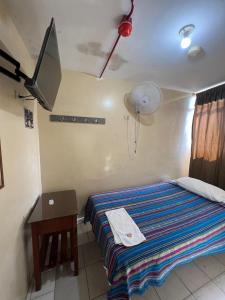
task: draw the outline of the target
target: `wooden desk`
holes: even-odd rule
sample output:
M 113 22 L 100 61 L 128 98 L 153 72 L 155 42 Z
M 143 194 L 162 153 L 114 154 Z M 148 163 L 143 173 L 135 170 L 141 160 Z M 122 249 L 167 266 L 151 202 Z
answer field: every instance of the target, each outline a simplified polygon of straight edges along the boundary
M 63 243 L 67 237 L 67 232 L 70 232 L 71 254 L 71 258 L 74 262 L 74 275 L 78 275 L 78 257 L 77 234 L 77 207 L 76 194 L 74 190 L 73 190 L 42 194 L 35 206 L 28 220 L 31 225 L 32 229 L 33 258 L 36 290 L 40 290 L 41 286 L 41 272 L 43 268 L 43 253 L 47 251 L 47 245 L 49 240 L 49 236 L 53 235 L 52 245 L 53 251 L 54 249 L 57 257 L 58 241 L 58 234 L 61 233 L 61 248 L 65 256 L 65 243 Z

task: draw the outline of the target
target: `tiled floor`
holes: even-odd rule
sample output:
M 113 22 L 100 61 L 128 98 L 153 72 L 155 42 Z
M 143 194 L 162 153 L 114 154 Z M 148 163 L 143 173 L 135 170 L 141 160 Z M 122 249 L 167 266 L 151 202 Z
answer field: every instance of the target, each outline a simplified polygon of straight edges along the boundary
M 91 300 L 106 300 L 106 293 L 108 286 L 102 260 L 99 249 L 95 241 L 92 233 L 88 232 L 84 232 L 79 235 L 80 239 L 79 254 L 80 271 L 78 277 L 72 276 L 72 268 L 70 264 L 64 265 L 43 273 L 42 278 L 42 291 L 29 293 L 27 300 Z M 225 253 L 212 256 L 200 258 L 189 264 L 178 267 L 173 271 L 170 274 L 163 286 L 159 288 L 151 288 L 142 296 L 134 296 L 131 300 L 197 300 L 225 300 Z

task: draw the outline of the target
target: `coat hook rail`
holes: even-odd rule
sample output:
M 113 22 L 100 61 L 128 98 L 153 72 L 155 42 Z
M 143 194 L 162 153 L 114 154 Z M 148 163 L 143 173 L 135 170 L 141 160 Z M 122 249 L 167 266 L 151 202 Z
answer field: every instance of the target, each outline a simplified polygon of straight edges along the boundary
M 95 124 L 104 125 L 106 122 L 105 118 L 89 117 L 74 116 L 58 115 L 50 115 L 50 121 L 53 122 L 57 122 L 74 123 L 92 124 Z

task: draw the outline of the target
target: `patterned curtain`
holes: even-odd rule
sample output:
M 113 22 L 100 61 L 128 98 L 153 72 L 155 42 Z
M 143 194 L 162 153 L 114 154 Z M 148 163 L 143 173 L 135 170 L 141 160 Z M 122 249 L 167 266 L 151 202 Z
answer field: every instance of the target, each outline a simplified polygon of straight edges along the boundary
M 198 94 L 197 95 L 192 131 L 192 143 L 189 176 L 199 179 L 225 189 L 225 117 L 225 84 Z

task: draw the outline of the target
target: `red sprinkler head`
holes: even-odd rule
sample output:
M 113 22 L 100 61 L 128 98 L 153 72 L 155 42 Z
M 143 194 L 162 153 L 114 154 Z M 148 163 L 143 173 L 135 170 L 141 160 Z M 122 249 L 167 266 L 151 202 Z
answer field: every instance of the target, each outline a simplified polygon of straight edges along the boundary
M 132 20 L 130 17 L 128 20 L 126 15 L 125 17 L 121 22 L 119 26 L 118 31 L 119 35 L 123 36 L 124 37 L 129 37 L 131 35 L 132 31 Z
M 119 41 L 121 37 L 128 37 L 131 35 L 132 31 L 132 17 L 131 19 L 134 9 L 134 0 L 131 0 L 131 9 L 128 15 L 123 16 L 123 18 L 120 23 L 118 27 L 118 36 L 107 59 L 107 60 L 99 76 L 99 78 L 102 78 L 103 75 L 110 60 L 114 52 Z

